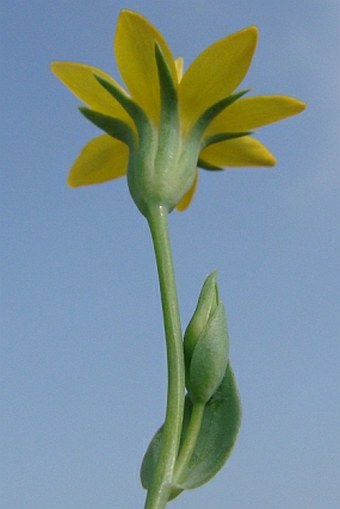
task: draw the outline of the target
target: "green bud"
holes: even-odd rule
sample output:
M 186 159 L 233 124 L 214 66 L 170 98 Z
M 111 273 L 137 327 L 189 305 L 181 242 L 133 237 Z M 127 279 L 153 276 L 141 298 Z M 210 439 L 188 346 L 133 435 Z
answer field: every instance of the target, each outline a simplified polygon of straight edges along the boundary
M 186 369 L 186 382 L 189 394 L 193 402 L 206 403 L 212 396 L 220 384 L 222 380 L 226 370 L 228 362 L 228 348 L 229 344 L 225 311 L 223 303 L 219 299 L 216 277 L 216 273 L 212 273 L 207 278 L 202 288 L 194 314 L 186 330 L 184 338 L 184 346 Z
M 217 307 L 218 301 L 217 274 L 213 271 L 206 279 L 204 283 L 199 297 L 197 306 L 192 318 L 189 323 L 185 332 L 184 341 L 185 356 L 189 360 L 191 360 L 194 348 L 209 319 Z

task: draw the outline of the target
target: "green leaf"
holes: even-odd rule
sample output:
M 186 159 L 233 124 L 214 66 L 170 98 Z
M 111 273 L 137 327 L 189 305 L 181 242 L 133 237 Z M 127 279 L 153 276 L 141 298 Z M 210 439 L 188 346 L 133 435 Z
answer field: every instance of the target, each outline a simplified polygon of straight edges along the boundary
M 241 405 L 234 375 L 229 364 L 221 384 L 205 407 L 201 428 L 196 445 L 188 465 L 182 471 L 180 476 L 174 483 L 170 499 L 176 498 L 184 489 L 197 488 L 211 479 L 224 465 L 231 453 L 239 431 L 241 419 Z M 163 427 L 161 427 L 154 436 L 144 456 L 141 468 L 141 481 L 144 488 L 149 489 L 159 456 L 161 444 Z M 189 396 L 186 396 L 185 405 L 185 413 L 182 432 L 182 441 L 186 434 L 189 424 L 193 406 Z
M 131 129 L 126 123 L 121 120 L 92 110 L 85 107 L 79 107 L 80 112 L 90 121 L 95 125 L 104 131 L 111 136 L 125 143 L 131 148 L 134 146 L 134 137 L 133 133 Z
M 241 419 L 241 405 L 234 375 L 229 363 L 224 377 L 218 389 L 205 407 L 201 429 L 194 451 L 187 467 L 176 481 L 176 489 L 192 489 L 200 486 L 210 480 L 223 466 L 227 460 L 233 448 L 239 431 Z M 186 413 L 185 426 L 187 426 L 189 421 L 192 410 L 192 404 L 189 398 L 186 398 Z
M 151 486 L 153 475 L 156 468 L 157 463 L 160 452 L 163 429 L 163 425 L 156 433 L 152 439 L 148 447 L 143 459 L 140 472 L 140 476 L 142 485 L 144 489 L 148 490 Z

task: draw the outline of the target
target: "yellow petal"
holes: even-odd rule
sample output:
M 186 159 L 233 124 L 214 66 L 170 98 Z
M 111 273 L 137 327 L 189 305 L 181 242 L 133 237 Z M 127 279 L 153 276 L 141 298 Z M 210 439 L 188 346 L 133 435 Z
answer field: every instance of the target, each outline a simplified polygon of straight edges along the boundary
M 119 118 L 123 120 L 133 127 L 133 122 L 127 113 L 121 106 L 99 83 L 93 75 L 96 74 L 112 83 L 117 87 L 121 88 L 111 76 L 96 67 L 78 63 L 68 62 L 53 62 L 51 66 L 53 73 L 71 90 L 73 94 L 92 109 L 99 112 Z
M 255 97 L 240 99 L 235 102 L 214 119 L 208 128 L 205 134 L 210 135 L 222 132 L 233 132 L 246 131 L 268 124 L 278 121 L 301 112 L 305 109 L 305 103 L 293 98 L 285 96 L 258 96 Z
M 176 210 L 181 211 L 183 211 L 187 209 L 191 202 L 196 191 L 197 186 L 198 182 L 198 171 L 196 171 L 196 173 L 194 181 L 190 189 L 189 190 L 180 201 L 176 206 Z
M 127 170 L 129 151 L 128 147 L 121 142 L 107 135 L 102 135 L 90 141 L 83 149 L 71 168 L 68 178 L 68 184 L 72 187 L 102 183 L 122 176 L 126 174 Z
M 177 57 L 175 61 L 175 65 L 177 74 L 177 78 L 178 82 L 180 82 L 183 76 L 184 60 L 182 57 Z
M 213 104 L 231 94 L 240 83 L 247 72 L 256 46 L 258 32 L 256 27 L 249 27 L 220 40 L 216 42 L 209 47 L 195 59 L 185 74 L 179 86 L 181 111 L 184 118 L 184 130 L 186 131 L 190 126 L 199 116 L 204 111 Z
M 128 10 L 123 10 L 119 17 L 115 41 L 115 53 L 118 66 L 120 73 L 134 100 L 139 103 L 151 119 L 158 123 L 159 119 L 160 105 L 160 96 L 158 75 L 155 57 L 155 43 L 157 42 L 161 49 L 173 76 L 174 81 L 177 82 L 176 70 L 174 60 L 171 51 L 163 37 L 152 24 L 139 14 Z
M 263 144 L 254 138 L 245 136 L 245 137 L 225 141 L 213 144 L 204 149 L 200 154 L 200 158 L 207 163 L 213 166 L 222 167 L 240 167 L 263 166 L 273 166 L 276 162 L 275 158 Z

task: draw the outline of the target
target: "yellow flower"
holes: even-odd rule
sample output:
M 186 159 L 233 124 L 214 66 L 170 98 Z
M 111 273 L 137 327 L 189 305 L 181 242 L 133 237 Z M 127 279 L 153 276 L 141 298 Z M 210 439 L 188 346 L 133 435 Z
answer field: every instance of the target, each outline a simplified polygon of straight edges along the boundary
M 54 62 L 51 67 L 56 76 L 88 107 L 80 109 L 86 117 L 106 132 L 88 143 L 77 158 L 69 174 L 68 182 L 71 187 L 105 182 L 127 174 L 131 194 L 143 213 L 148 200 L 167 205 L 169 210 L 175 208 L 183 210 L 190 204 L 197 182 L 197 166 L 209 170 L 218 170 L 227 167 L 273 166 L 277 160 L 262 143 L 251 136 L 251 130 L 301 112 L 306 107 L 302 101 L 286 96 L 262 96 L 242 98 L 247 91 L 234 93 L 248 71 L 256 47 L 258 32 L 256 26 L 249 27 L 215 42 L 196 58 L 182 77 L 182 60 L 174 58 L 164 38 L 143 16 L 128 10 L 120 12 L 114 44 L 116 59 L 120 73 L 128 90 L 129 94 L 110 76 L 96 67 L 73 62 Z

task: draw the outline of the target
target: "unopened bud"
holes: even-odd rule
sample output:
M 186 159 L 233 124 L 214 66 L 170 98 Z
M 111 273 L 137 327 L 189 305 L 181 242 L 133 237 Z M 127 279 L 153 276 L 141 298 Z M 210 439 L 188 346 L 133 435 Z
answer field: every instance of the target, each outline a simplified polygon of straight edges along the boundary
M 186 368 L 186 380 L 188 391 L 192 400 L 196 402 L 206 403 L 214 393 L 220 384 L 227 368 L 228 360 L 228 336 L 226 319 L 224 305 L 219 299 L 216 277 L 216 273 L 212 273 L 206 280 L 201 291 L 196 309 L 192 318 L 186 330 L 184 338 L 184 345 Z

